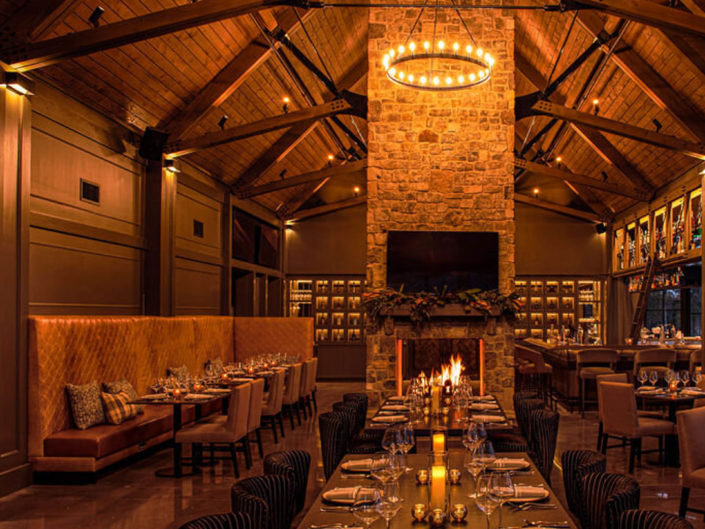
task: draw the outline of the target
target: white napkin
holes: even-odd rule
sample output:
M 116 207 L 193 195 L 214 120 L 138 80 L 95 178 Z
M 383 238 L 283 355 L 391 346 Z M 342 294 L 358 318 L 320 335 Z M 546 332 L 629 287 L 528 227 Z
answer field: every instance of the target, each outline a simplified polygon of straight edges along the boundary
M 389 397 L 388 400 L 390 402 L 402 402 L 405 400 L 404 397 L 400 396 L 391 396 L 393 397 Z
M 506 467 L 523 466 L 527 464 L 526 460 L 522 458 L 499 458 L 490 466 L 493 467 L 499 468 Z
M 499 409 L 499 405 L 494 403 L 477 402 L 471 405 L 471 409 L 476 410 L 494 410 Z
M 682 394 L 692 396 L 705 396 L 705 392 L 703 390 L 696 388 L 684 388 L 681 392 Z
M 322 496 L 325 501 L 343 504 L 352 504 L 355 498 L 356 492 L 362 487 L 337 487 L 328 491 L 324 492 Z M 371 498 L 375 489 L 367 488 L 362 488 L 362 494 Z
M 379 416 L 372 418 L 372 422 L 381 422 L 386 423 L 399 422 L 403 422 L 407 420 L 407 417 L 403 415 L 385 415 L 383 416 Z
M 162 400 L 167 399 L 168 395 L 164 393 L 160 393 L 162 394 L 149 394 L 141 396 L 140 399 L 149 400 Z
M 503 422 L 505 421 L 504 417 L 497 415 L 477 414 L 473 414 L 472 419 L 477 421 L 484 422 Z
M 541 498 L 547 496 L 547 490 L 543 487 L 538 486 L 520 485 L 515 485 L 515 493 L 513 498 Z
M 204 393 L 209 394 L 221 394 L 230 393 L 231 390 L 226 388 L 208 388 L 204 390 Z
M 494 400 L 494 397 L 491 395 L 486 395 L 482 396 L 472 396 L 471 399 L 473 401 L 490 401 Z
M 382 406 L 381 411 L 402 411 L 406 412 L 410 411 L 408 407 L 403 405 L 386 405 Z
M 663 391 L 664 388 L 652 386 L 643 386 L 637 389 L 638 392 L 646 393 Z
M 208 394 L 200 393 L 190 393 L 185 396 L 186 401 L 187 400 L 188 400 L 210 399 L 212 396 Z
M 371 470 L 373 460 L 369 458 L 364 459 L 347 461 L 341 465 L 342 469 L 347 471 L 366 472 Z

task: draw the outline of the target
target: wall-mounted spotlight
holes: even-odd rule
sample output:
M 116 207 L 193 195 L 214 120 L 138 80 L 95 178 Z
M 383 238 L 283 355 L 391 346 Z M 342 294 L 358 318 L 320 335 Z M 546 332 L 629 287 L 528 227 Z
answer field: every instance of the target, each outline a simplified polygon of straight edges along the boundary
M 608 176 L 606 172 L 604 171 L 601 172 L 603 182 L 606 182 L 608 180 Z
M 287 169 L 285 168 L 280 172 L 279 177 L 282 179 L 284 179 L 287 172 Z
M 555 163 L 560 167 L 562 164 L 563 160 L 562 156 L 557 156 L 555 159 Z
M 218 123 L 219 129 L 220 127 L 223 131 L 224 130 L 226 122 L 227 122 L 229 118 L 230 117 L 224 114 L 221 118 Z
M 661 131 L 662 125 L 655 117 L 653 120 L 652 118 L 652 122 L 654 125 L 657 133 Z
M 88 20 L 96 29 L 99 26 L 100 20 L 104 12 L 104 8 L 103 8 L 99 6 L 94 9 Z
M 595 225 L 595 229 L 597 234 L 602 234 L 606 233 L 607 229 L 605 223 L 601 222 Z
M 2 85 L 20 95 L 33 95 L 34 87 L 34 82 L 29 78 L 18 72 L 5 72 L 4 75 Z
M 353 189 L 354 195 L 357 196 L 358 196 L 360 192 L 360 188 L 359 186 L 355 186 Z
M 165 159 L 163 165 L 164 169 L 172 173 L 181 173 L 181 168 L 180 164 L 178 160 L 172 159 Z
M 538 187 L 534 187 L 532 191 L 534 198 L 538 198 L 539 197 L 540 189 Z
M 599 105 L 599 101 L 598 99 L 594 99 L 592 103 L 593 105 L 593 112 L 595 115 L 599 115 L 600 110 Z
M 290 99 L 288 96 L 284 96 L 282 102 L 283 104 L 282 109 L 284 114 L 287 114 L 289 111 L 289 107 Z
M 328 158 L 328 166 L 331 167 L 334 159 L 335 158 L 333 154 L 329 154 L 327 158 Z

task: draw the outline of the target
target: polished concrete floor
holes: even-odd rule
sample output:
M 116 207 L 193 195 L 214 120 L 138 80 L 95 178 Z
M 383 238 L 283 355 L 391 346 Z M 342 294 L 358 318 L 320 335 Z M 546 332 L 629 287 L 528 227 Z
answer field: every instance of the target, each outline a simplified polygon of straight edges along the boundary
M 229 463 L 188 478 L 168 479 L 154 477 L 154 470 L 170 464 L 170 451 L 165 449 L 106 475 L 94 485 L 34 485 L 0 500 L 0 529 L 94 529 L 170 529 L 201 515 L 229 510 L 229 489 L 235 480 Z M 678 469 L 662 467 L 648 461 L 655 456 L 645 454 L 643 465 L 635 470 L 635 476 L 641 484 L 642 508 L 677 512 L 680 491 Z M 310 478 L 308 500 L 312 501 L 323 483 L 323 474 L 320 462 L 320 445 L 317 430 L 317 421 L 309 419 L 293 431 L 287 426 L 285 439 L 275 446 L 270 432 L 264 432 L 265 453 L 292 448 L 306 449 L 312 454 L 314 462 Z M 561 413 L 557 454 L 568 448 L 594 448 L 598 424 L 593 414 L 584 420 L 577 414 Z M 346 392 L 362 390 L 362 383 L 320 383 L 318 392 L 319 410 L 325 411 Z M 626 472 L 627 449 L 609 450 L 607 471 Z M 262 461 L 256 456 L 253 468 L 246 472 L 241 464 L 241 477 L 260 474 L 262 470 Z M 705 507 L 705 494 L 693 490 L 690 505 Z M 555 466 L 552 479 L 555 488 L 562 495 L 561 469 Z M 702 517 L 688 517 L 697 529 L 705 529 Z

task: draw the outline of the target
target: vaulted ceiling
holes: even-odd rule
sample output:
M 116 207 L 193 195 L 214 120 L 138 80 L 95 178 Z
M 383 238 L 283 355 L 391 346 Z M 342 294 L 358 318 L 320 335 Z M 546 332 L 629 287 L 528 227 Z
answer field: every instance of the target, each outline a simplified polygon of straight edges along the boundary
M 312 64 L 334 83 L 334 89 L 365 93 L 367 61 L 367 10 L 363 8 L 298 9 L 279 6 L 244 14 L 210 19 L 207 23 L 173 26 L 174 31 L 146 39 L 134 39 L 100 51 L 51 59 L 28 72 L 138 131 L 151 127 L 170 132 L 170 141 L 189 139 L 220 131 L 221 118 L 227 115 L 226 128 L 283 114 L 283 96 L 289 97 L 288 113 L 331 101 L 334 93 L 291 50 L 279 45 L 275 35 L 281 29 Z M 551 102 L 594 115 L 593 99 L 599 100 L 599 116 L 680 139 L 689 144 L 705 144 L 705 38 L 692 32 L 665 29 L 598 10 L 564 11 L 516 10 L 516 95 L 521 96 L 545 89 L 600 36 L 605 42 L 547 96 Z M 599 180 L 600 186 L 564 181 L 534 165 L 517 171 L 517 193 L 529 195 L 538 185 L 541 200 L 594 213 L 604 219 L 647 197 L 700 162 L 674 148 L 664 148 L 575 122 L 556 121 L 546 134 L 531 141 L 552 119 L 540 114 L 517 121 L 517 151 L 526 160 Z M 337 124 L 330 118 L 306 122 L 194 152 L 187 158 L 238 192 L 363 158 L 367 129 L 363 118 L 340 114 Z M 0 0 L 2 25 L 0 58 L 16 65 L 19 60 L 7 58 L 41 42 L 94 28 L 89 20 L 97 4 L 81 0 Z M 304 184 L 269 191 L 264 187 L 252 199 L 285 217 L 303 208 L 352 199 L 356 187 L 364 195 L 364 178 L 359 170 L 329 178 L 315 174 Z M 169 9 L 191 5 L 193 11 L 219 2 L 211 0 L 115 0 L 102 6 L 101 27 L 159 12 L 162 25 L 169 17 Z M 673 9 L 705 18 L 705 0 L 681 0 Z M 635 0 L 632 4 L 658 5 L 650 0 Z M 544 5 L 536 0 L 526 0 L 521 4 Z M 59 49 L 52 40 L 49 50 Z

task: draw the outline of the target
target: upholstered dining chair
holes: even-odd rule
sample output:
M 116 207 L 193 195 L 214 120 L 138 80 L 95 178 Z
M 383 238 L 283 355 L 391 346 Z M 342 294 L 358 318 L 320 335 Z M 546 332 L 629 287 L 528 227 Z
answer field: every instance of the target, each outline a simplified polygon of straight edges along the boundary
M 346 445 L 346 424 L 341 414 L 334 412 L 327 412 L 319 415 L 319 427 L 323 467 L 326 480 L 328 480 L 343 457 L 345 453 Z
M 599 452 L 588 450 L 568 450 L 563 452 L 561 459 L 563 474 L 564 489 L 569 510 L 572 512 L 582 525 L 585 517 L 584 510 L 582 504 L 582 480 L 587 474 L 594 473 L 602 473 L 606 472 L 606 459 L 604 455 Z
M 636 379 L 641 368 L 651 371 L 658 371 L 661 378 L 668 370 L 673 369 L 675 364 L 677 355 L 675 350 L 663 348 L 653 348 L 655 349 L 639 350 L 635 353 L 633 363 L 633 375 Z
M 538 398 L 531 398 L 518 401 L 515 410 L 517 423 L 519 427 L 521 435 L 525 438 L 530 448 L 532 444 L 531 433 L 531 421 L 530 417 L 532 411 L 545 408 L 545 404 L 543 400 Z
M 281 369 L 276 371 L 270 382 L 270 387 L 265 400 L 263 401 L 263 405 L 261 413 L 263 420 L 268 423 L 272 430 L 274 441 L 278 445 L 277 426 L 278 422 L 282 438 L 285 436 L 283 424 L 282 411 L 283 399 L 285 387 L 286 369 Z
M 692 524 L 683 518 L 675 515 L 658 511 L 646 510 L 635 510 L 627 510 L 620 515 L 618 529 L 693 529 Z
M 551 481 L 551 474 L 556 446 L 559 420 L 560 416 L 557 412 L 543 409 L 537 409 L 532 411 L 530 415 L 531 429 L 531 440 L 530 447 L 534 456 L 534 460 L 538 469 L 548 484 L 550 485 Z
M 280 475 L 264 475 L 240 480 L 231 487 L 231 507 L 234 512 L 246 512 L 251 518 L 256 529 L 289 529 L 293 519 L 294 485 L 287 477 Z
M 343 402 L 352 402 L 356 403 L 358 410 L 358 420 L 357 427 L 358 431 L 362 430 L 365 426 L 369 403 L 368 397 L 366 393 L 359 393 L 349 393 L 343 394 Z
M 286 477 L 294 484 L 295 501 L 296 513 L 301 512 L 305 505 L 306 496 L 311 457 L 309 453 L 303 450 L 289 450 L 272 453 L 266 456 L 264 460 L 264 474 L 281 475 Z
M 601 396 L 610 405 L 603 408 L 603 434 L 623 439 L 630 444 L 629 473 L 633 473 L 635 458 L 642 455 L 642 438 L 649 436 L 657 437 L 659 441 L 659 456 L 663 457 L 664 436 L 673 434 L 675 430 L 675 425 L 669 421 L 650 417 L 639 417 L 636 406 L 636 399 L 633 385 L 628 383 L 602 382 L 600 386 Z
M 705 489 L 705 445 L 703 441 L 705 437 L 705 407 L 694 408 L 694 409 L 677 412 L 677 427 L 681 465 L 681 483 L 682 487 L 679 513 L 681 517 L 685 516 L 687 511 L 691 511 L 704 514 L 704 510 L 688 507 L 690 490 L 692 488 Z
M 299 395 L 299 405 L 306 419 L 310 415 L 312 416 L 313 412 L 310 393 L 312 390 L 314 382 L 314 363 L 312 359 L 310 359 L 303 362 L 302 376 L 301 377 Z
M 313 378 L 311 396 L 312 401 L 314 409 L 317 413 L 317 402 L 316 397 L 317 389 L 317 385 L 316 380 L 317 382 L 318 364 L 319 364 L 318 357 L 312 358 L 314 366 L 313 373 Z
M 241 512 L 231 512 L 229 513 L 217 514 L 204 516 L 190 521 L 180 527 L 179 529 L 256 529 L 255 525 L 253 524 L 249 514 Z
M 261 378 L 253 381 L 252 386 L 248 419 L 247 432 L 248 448 L 247 455 L 250 461 L 250 466 L 252 462 L 251 453 L 249 442 L 251 442 L 250 436 L 254 433 L 260 459 L 264 457 L 260 428 L 262 415 L 265 380 Z
M 344 418 L 346 425 L 346 433 L 348 441 L 352 441 L 358 430 L 358 406 L 353 402 L 337 402 L 332 405 L 333 412 L 339 413 L 344 416 Z
M 578 351 L 576 355 L 576 369 L 579 380 L 580 388 L 580 396 L 581 416 L 584 417 L 586 400 L 586 385 L 588 380 L 595 380 L 597 376 L 602 375 L 615 373 L 616 364 L 618 360 L 618 353 L 613 349 L 595 348 L 593 349 L 586 349 Z
M 285 410 L 289 417 L 292 429 L 292 431 L 295 427 L 294 422 L 294 410 L 296 413 L 299 425 L 301 424 L 301 420 L 299 410 L 300 387 L 303 368 L 303 364 L 299 362 L 289 367 L 287 371 L 287 377 L 283 400 L 283 411 Z
M 591 473 L 582 478 L 582 504 L 584 511 L 584 518 L 581 522 L 582 529 L 618 529 L 619 518 L 624 511 L 639 508 L 640 494 L 639 483 L 631 476 L 615 473 Z
M 236 444 L 241 442 L 245 455 L 249 448 L 246 436 L 247 436 L 248 416 L 252 384 L 248 383 L 234 387 L 231 393 L 229 404 L 228 413 L 224 420 L 216 418 L 195 423 L 185 427 L 178 431 L 175 436 L 175 443 L 190 444 L 194 447 L 194 464 L 198 465 L 202 452 L 202 444 L 211 444 L 211 453 L 217 450 L 228 450 L 233 464 L 235 477 L 239 477 L 236 453 Z
M 701 355 L 701 351 L 698 349 L 691 352 L 689 356 L 689 373 L 693 373 L 698 367 L 702 367 Z

